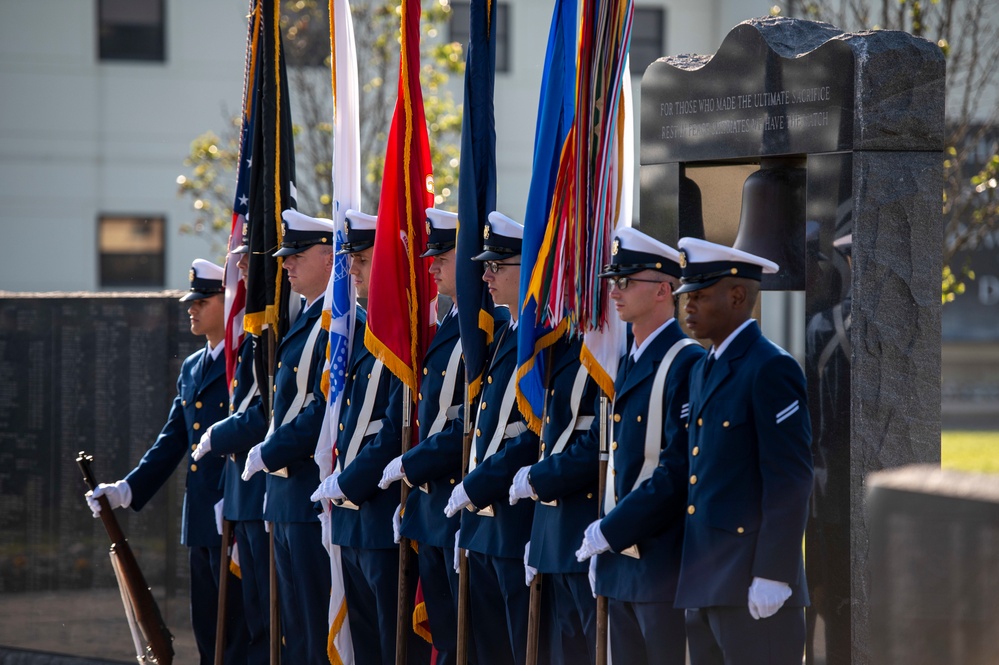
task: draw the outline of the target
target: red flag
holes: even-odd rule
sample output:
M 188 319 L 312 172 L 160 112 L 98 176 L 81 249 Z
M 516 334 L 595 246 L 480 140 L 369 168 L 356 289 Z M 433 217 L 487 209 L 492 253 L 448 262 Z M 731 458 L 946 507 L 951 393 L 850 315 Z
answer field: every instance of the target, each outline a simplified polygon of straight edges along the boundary
M 431 259 L 420 258 L 427 241 L 425 209 L 433 205 L 433 178 L 420 78 L 420 4 L 418 0 L 402 0 L 402 16 L 400 70 L 397 102 L 389 132 L 371 271 L 365 344 L 378 359 L 416 394 L 424 352 L 430 342 L 437 314 L 431 309 L 436 297 L 436 286 L 428 271 Z

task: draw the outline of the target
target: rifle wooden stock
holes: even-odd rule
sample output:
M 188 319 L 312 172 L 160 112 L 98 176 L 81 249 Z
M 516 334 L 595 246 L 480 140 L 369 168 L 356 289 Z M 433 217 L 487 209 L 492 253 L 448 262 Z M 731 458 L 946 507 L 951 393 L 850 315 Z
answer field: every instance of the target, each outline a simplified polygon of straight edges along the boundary
M 599 432 L 600 450 L 598 468 L 598 510 L 597 519 L 601 517 L 602 507 L 606 490 L 606 478 L 609 459 L 610 420 L 609 401 L 607 395 L 601 395 L 600 402 L 600 417 Z M 596 599 L 596 665 L 606 665 L 608 661 L 608 602 L 606 597 L 598 595 Z
M 231 551 L 233 535 L 233 526 L 231 522 L 223 518 L 223 532 L 221 538 L 221 556 L 219 577 L 216 634 L 214 661 L 215 665 L 223 665 L 226 640 L 226 631 L 227 601 L 229 570 L 231 558 Z
M 455 542 L 455 548 L 459 561 L 459 585 L 457 615 L 457 630 L 456 659 L 457 665 L 466 665 L 468 658 L 469 615 L 469 573 L 467 557 L 462 555 Z M 474 412 L 469 396 L 468 384 L 466 380 L 465 401 L 465 409 L 461 472 L 463 479 L 466 475 L 471 455 L 471 447 L 473 438 L 471 416 Z
M 408 634 L 411 624 L 412 610 L 409 599 L 409 582 L 407 573 L 410 557 L 410 540 L 400 535 L 399 546 L 398 588 L 397 607 L 396 646 L 395 665 L 406 665 L 408 648 Z M 403 390 L 401 446 L 401 453 L 405 454 L 409 450 L 412 437 L 412 392 L 409 386 L 404 386 Z M 409 490 L 408 484 L 404 481 L 400 483 L 400 506 L 404 509 L 408 498 Z
M 120 573 L 118 579 L 123 597 L 127 599 L 142 639 L 144 652 L 136 654 L 139 661 L 154 663 L 158 665 L 171 665 L 174 654 L 172 644 L 173 638 L 162 617 L 161 613 L 127 540 L 106 497 L 101 496 L 97 500 L 101 507 L 100 516 L 111 542 L 111 549 Z M 91 468 L 93 457 L 81 451 L 76 459 L 87 487 L 92 491 L 98 487 Z M 130 608 L 125 607 L 127 616 Z

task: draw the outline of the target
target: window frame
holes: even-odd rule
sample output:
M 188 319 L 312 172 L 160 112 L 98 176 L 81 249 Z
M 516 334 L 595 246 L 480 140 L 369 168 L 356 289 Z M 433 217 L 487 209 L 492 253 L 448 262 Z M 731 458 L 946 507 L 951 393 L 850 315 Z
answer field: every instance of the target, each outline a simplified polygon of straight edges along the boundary
M 496 2 L 496 9 L 495 24 L 497 28 L 496 61 L 495 73 L 500 74 L 507 74 L 512 72 L 512 51 L 511 42 L 512 8 L 510 2 Z M 467 0 L 452 0 L 450 3 L 452 14 L 448 22 L 448 42 L 459 42 L 464 50 L 467 46 L 470 36 L 470 26 L 462 27 L 456 36 L 455 31 L 455 8 L 459 6 L 470 14 L 471 1 Z M 498 29 L 500 25 L 504 26 L 502 32 Z
M 119 30 L 125 31 L 130 27 L 138 27 L 131 24 L 107 24 L 105 16 L 106 9 L 105 3 L 112 0 L 98 0 L 95 4 L 96 22 L 96 58 L 99 63 L 115 63 L 162 64 L 167 62 L 167 0 L 141 0 L 150 3 L 158 3 L 159 15 L 159 24 L 151 29 L 159 41 L 158 47 L 149 48 L 150 42 L 148 36 L 136 40 L 146 47 L 149 51 L 135 50 L 130 52 L 128 48 L 114 42 L 111 35 L 105 35 L 105 26 L 110 31 L 117 26 Z M 140 0 L 130 0 L 135 3 Z
M 633 77 L 641 78 L 644 74 L 646 68 L 657 59 L 667 54 L 668 8 L 661 5 L 635 5 L 634 10 L 635 14 L 633 24 L 632 33 L 631 54 L 635 53 L 635 25 L 648 25 L 652 22 L 650 16 L 645 19 L 640 19 L 639 12 L 645 12 L 659 14 L 658 28 L 659 46 L 655 49 L 660 52 L 646 63 L 640 66 L 636 65 L 632 56 L 631 73 Z M 651 39 L 648 41 L 651 48 Z
M 97 281 L 99 289 L 126 289 L 130 290 L 153 289 L 164 289 L 166 284 L 166 244 L 167 216 L 163 214 L 100 213 L 97 217 L 96 225 L 97 271 Z M 105 248 L 103 239 L 104 225 L 109 222 L 123 222 L 155 223 L 158 227 L 158 238 L 154 239 L 159 246 L 158 250 L 129 252 L 121 251 L 109 251 Z M 129 261 L 149 264 L 148 274 L 134 273 L 130 276 L 122 276 Z

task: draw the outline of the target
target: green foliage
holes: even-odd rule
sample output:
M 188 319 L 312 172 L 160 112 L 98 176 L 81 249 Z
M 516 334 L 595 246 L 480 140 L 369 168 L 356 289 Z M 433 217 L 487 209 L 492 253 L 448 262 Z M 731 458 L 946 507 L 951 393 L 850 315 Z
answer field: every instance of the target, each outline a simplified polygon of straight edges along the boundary
M 188 157 L 183 161 L 189 173 L 177 177 L 178 194 L 191 199 L 194 221 L 180 226 L 180 233 L 201 235 L 210 239 L 212 252 L 219 254 L 223 253 L 231 224 L 233 195 L 235 188 L 234 174 L 239 148 L 236 138 L 238 134 L 238 126 L 233 130 L 228 131 L 225 141 L 210 131 L 199 136 L 191 143 Z
M 328 5 L 325 0 L 283 0 L 281 25 L 289 68 L 289 84 L 292 97 L 299 208 L 306 214 L 329 217 L 332 198 L 332 108 Z M 362 181 L 362 208 L 374 214 L 378 204 L 388 128 L 396 102 L 399 56 L 400 8 L 397 0 L 354 0 L 351 6 L 359 68 L 360 94 Z M 451 11 L 447 0 L 430 0 L 422 7 L 421 79 L 436 189 L 435 205 L 445 208 L 456 208 L 461 111 L 448 88 L 449 77 L 463 74 L 464 62 L 461 45 L 442 39 Z M 238 150 L 239 116 L 227 121 L 221 136 L 209 131 L 194 140 L 184 164 L 187 173 L 178 177 L 178 194 L 191 200 L 193 221 L 181 226 L 181 232 L 202 235 L 210 240 L 214 251 L 222 251 L 228 238 Z

